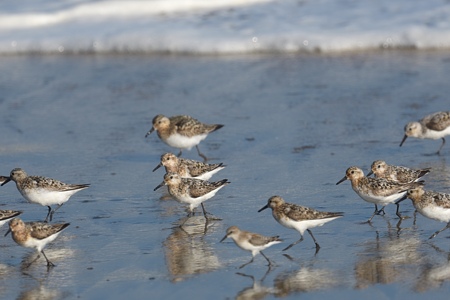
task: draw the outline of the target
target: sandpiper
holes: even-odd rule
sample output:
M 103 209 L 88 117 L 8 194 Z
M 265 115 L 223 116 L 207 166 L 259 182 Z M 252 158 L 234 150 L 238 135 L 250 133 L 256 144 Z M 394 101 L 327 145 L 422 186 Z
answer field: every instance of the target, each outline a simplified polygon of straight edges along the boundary
M 450 134 L 450 111 L 441 111 L 426 116 L 422 119 L 417 122 L 412 122 L 408 123 L 405 127 L 405 134 L 400 144 L 400 148 L 402 145 L 409 136 L 421 139 L 442 139 L 442 144 L 436 154 L 440 154 L 440 152 L 445 143 L 445 136 Z
M 153 172 L 162 166 L 165 166 L 166 173 L 171 172 L 178 173 L 181 177 L 190 178 L 194 178 L 204 180 L 208 180 L 216 173 L 225 168 L 225 164 L 224 166 L 223 163 L 213 164 L 209 164 L 202 162 L 194 160 L 181 158 L 176 156 L 172 153 L 166 153 L 161 156 L 161 160 L 159 164 L 153 169 Z
M 48 213 L 44 222 L 51 221 L 54 213 L 74 194 L 89 187 L 89 184 L 69 184 L 53 179 L 41 176 L 28 176 L 24 170 L 20 168 L 15 168 L 10 173 L 10 177 L 0 185 L 2 186 L 10 181 L 14 181 L 18 190 L 27 201 L 49 207 L 48 208 Z M 56 209 L 52 210 L 51 205 L 59 205 Z
M 371 222 L 371 221 L 375 214 L 384 214 L 384 207 L 391 203 L 395 203 L 397 206 L 396 214 L 400 219 L 404 219 L 399 212 L 399 204 L 394 202 L 403 197 L 408 189 L 423 185 L 423 182 L 412 182 L 403 184 L 381 178 L 376 178 L 366 177 L 360 168 L 353 166 L 346 170 L 346 175 L 335 184 L 337 185 L 346 180 L 350 180 L 351 182 L 352 188 L 362 199 L 375 205 L 375 210 L 374 212 L 367 222 Z M 377 204 L 382 205 L 382 209 L 378 210 Z
M 208 134 L 221 128 L 225 125 L 217 124 L 204 124 L 188 115 L 181 115 L 169 117 L 159 114 L 154 117 L 152 121 L 152 127 L 145 136 L 146 137 L 156 130 L 159 138 L 169 146 L 180 149 L 178 156 L 182 155 L 182 150 L 185 149 L 189 150 L 195 146 L 198 152 L 198 155 L 202 157 L 207 162 L 207 157 L 201 153 L 198 147 L 199 143 L 206 138 Z
M 303 240 L 303 236 L 305 229 L 310 234 L 315 244 L 317 253 L 320 247 L 318 243 L 309 228 L 312 228 L 323 225 L 326 223 L 343 216 L 343 212 L 324 212 L 303 206 L 284 202 L 284 199 L 279 196 L 273 196 L 268 199 L 268 203 L 257 212 L 260 212 L 268 208 L 272 208 L 272 214 L 276 221 L 287 228 L 292 228 L 300 232 L 301 238 L 284 249 L 283 251 L 287 250 Z
M 406 183 L 418 181 L 425 175 L 429 173 L 431 169 L 430 168 L 420 169 L 413 169 L 402 166 L 388 165 L 385 161 L 381 160 L 377 160 L 372 163 L 371 167 L 371 171 L 366 175 L 369 176 L 373 174 L 378 178 L 385 178 L 385 179 L 401 183 Z
M 167 184 L 168 188 L 169 194 L 179 201 L 181 202 L 190 204 L 189 208 L 190 212 L 188 216 L 192 215 L 195 208 L 201 205 L 205 219 L 208 219 L 206 211 L 204 207 L 203 202 L 211 198 L 223 187 L 230 183 L 227 179 L 214 182 L 191 178 L 183 178 L 176 173 L 170 172 L 164 175 L 164 181 L 155 188 L 154 191 Z
M 424 216 L 435 220 L 443 222 L 448 222 L 446 226 L 429 237 L 431 239 L 441 232 L 450 227 L 450 194 L 431 191 L 426 191 L 421 187 L 417 187 L 407 191 L 406 195 L 398 202 L 405 200 L 407 198 L 411 199 L 416 210 Z
M 48 268 L 55 265 L 48 259 L 43 250 L 46 245 L 54 240 L 61 232 L 65 228 L 70 225 L 70 223 L 56 224 L 50 224 L 43 222 L 24 222 L 18 218 L 13 218 L 9 223 L 9 229 L 5 236 L 10 232 L 12 233 L 12 237 L 15 242 L 21 246 L 29 248 L 35 248 L 38 252 L 43 254 L 47 262 Z M 26 267 L 28 267 L 38 259 L 41 256 L 39 255 Z
M 241 230 L 236 226 L 232 226 L 227 229 L 226 234 L 219 242 L 223 242 L 226 238 L 232 238 L 236 245 L 242 249 L 252 252 L 252 259 L 248 262 L 244 264 L 239 267 L 240 269 L 254 261 L 254 257 L 259 253 L 267 260 L 269 268 L 274 264 L 270 260 L 262 251 L 263 250 L 271 246 L 282 242 L 279 236 L 267 237 L 259 234 Z

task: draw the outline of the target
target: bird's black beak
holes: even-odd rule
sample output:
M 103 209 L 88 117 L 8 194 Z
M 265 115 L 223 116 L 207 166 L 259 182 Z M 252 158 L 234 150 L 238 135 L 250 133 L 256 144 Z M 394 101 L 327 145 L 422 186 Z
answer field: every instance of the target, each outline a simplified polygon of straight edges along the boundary
M 162 163 L 159 164 L 154 168 L 152 172 L 156 171 L 158 169 L 162 166 Z
M 149 135 L 154 131 L 154 127 L 153 127 L 146 133 L 145 138 Z
M 158 186 L 154 188 L 154 192 L 155 191 L 166 184 L 165 183 L 163 180 L 163 182 L 158 185 Z
M 404 136 L 399 146 L 401 147 L 407 138 L 409 136 L 405 135 Z
M 348 179 L 347 178 L 345 175 L 343 178 L 336 183 L 336 185 L 338 185 Z
M 395 204 L 398 204 L 408 198 L 407 196 L 407 192 L 402 198 L 395 202 Z
M 258 210 L 258 212 L 260 212 L 270 207 L 268 205 L 267 203 L 265 206 Z
M 220 241 L 221 244 L 228 236 L 226 234 Z
M 7 179 L 0 185 L 3 186 L 12 180 L 11 179 L 10 177 L 9 177 L 4 177 Z

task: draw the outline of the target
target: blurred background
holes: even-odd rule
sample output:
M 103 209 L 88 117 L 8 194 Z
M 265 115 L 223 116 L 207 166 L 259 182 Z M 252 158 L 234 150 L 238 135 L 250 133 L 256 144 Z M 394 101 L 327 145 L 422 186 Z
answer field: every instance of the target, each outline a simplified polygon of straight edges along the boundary
M 101 1 L 73 0 L 53 1 L 49 0 L 23 1 L 6 0 L 0 2 L 0 53 L 43 53 L 56 52 L 69 53 L 140 52 L 229 54 L 234 53 L 273 52 L 281 53 L 302 51 L 313 52 L 331 52 L 396 48 L 433 49 L 448 49 L 450 45 L 450 3 L 444 0 L 417 1 L 401 0 L 381 0 L 377 1 L 363 0 L 216 0 L 157 0 Z
M 356 196 L 349 182 L 335 185 L 349 166 L 357 165 L 367 173 L 373 161 L 381 159 L 390 164 L 433 169 L 425 178 L 427 189 L 450 193 L 449 142 L 434 156 L 442 141 L 409 139 L 399 148 L 405 124 L 431 113 L 450 110 L 450 2 L 442 0 L 417 1 L 403 0 L 208 0 L 100 1 L 2 0 L 0 6 L 0 175 L 8 175 L 13 168 L 21 167 L 31 175 L 42 175 L 70 183 L 90 183 L 91 187 L 73 196 L 55 215 L 53 222 L 72 223 L 45 251 L 56 266 L 48 271 L 42 258 L 27 269 L 26 263 L 36 252 L 16 245 L 10 237 L 0 238 L 0 298 L 5 299 L 182 299 L 187 297 L 201 299 L 299 299 L 448 299 L 450 289 L 449 230 L 430 241 L 426 239 L 445 224 L 416 215 L 410 201 L 402 202 L 401 213 L 412 218 L 399 222 L 393 204 L 385 208 L 386 216 L 375 216 L 371 224 L 361 224 L 373 213 L 373 205 Z M 163 180 L 163 169 L 152 172 L 165 152 L 179 152 L 162 143 L 155 133 L 144 139 L 155 114 L 173 115 L 188 114 L 205 123 L 218 123 L 226 126 L 208 136 L 199 146 L 212 163 L 222 162 L 227 166 L 210 180 L 228 179 L 231 183 L 204 204 L 207 211 L 224 220 L 207 223 L 199 213 L 180 228 L 186 216 L 186 206 L 168 198 L 165 189 L 153 190 Z M 297 232 L 280 226 L 268 211 L 256 213 L 272 195 L 281 195 L 286 201 L 326 211 L 344 211 L 344 217 L 312 230 L 321 246 L 318 254 L 308 234 L 303 242 L 283 253 L 282 248 L 300 238 Z M 236 247 L 231 240 L 218 243 L 231 225 L 265 235 L 280 235 L 286 242 L 263 251 L 277 266 L 269 272 L 261 255 L 241 271 L 235 268 L 250 260 L 250 254 Z M 43 220 L 48 209 L 26 202 L 12 183 L 0 188 L 0 209 L 21 210 L 24 221 Z M 200 160 L 195 150 L 183 152 L 183 157 Z

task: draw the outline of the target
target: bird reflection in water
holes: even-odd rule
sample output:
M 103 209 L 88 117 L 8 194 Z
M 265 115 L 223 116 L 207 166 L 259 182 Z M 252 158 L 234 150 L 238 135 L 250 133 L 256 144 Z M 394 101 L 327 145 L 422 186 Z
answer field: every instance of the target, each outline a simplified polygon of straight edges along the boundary
M 424 292 L 428 290 L 440 288 L 443 284 L 450 281 L 450 253 L 443 250 L 433 244 L 429 245 L 437 251 L 442 256 L 441 258 L 432 256 L 433 255 L 427 255 L 428 260 L 432 258 L 435 260 L 439 259 L 441 261 L 438 263 L 435 261 L 431 262 L 431 261 L 427 261 L 427 263 L 422 264 L 420 275 L 418 278 L 414 287 L 414 290 L 418 292 Z
M 274 280 L 275 294 L 276 297 L 284 297 L 294 293 L 303 293 L 327 289 L 340 285 L 339 279 L 340 277 L 335 274 L 331 270 L 314 268 L 314 267 L 309 266 L 307 267 L 302 267 L 297 270 L 278 274 Z
M 10 266 L 6 264 L 0 263 L 0 298 L 2 299 L 6 299 L 4 294 L 9 290 L 9 289 L 7 281 L 8 280 L 12 278 L 16 275 L 13 275 L 16 270 L 16 268 L 12 266 Z
M 65 293 L 59 290 L 55 289 L 51 289 L 41 284 L 38 285 L 33 287 L 30 287 L 26 290 L 21 292 L 20 295 L 16 298 L 19 300 L 27 300 L 44 299 L 48 300 L 57 299 L 63 299 L 68 297 L 68 295 L 64 295 Z
M 167 268 L 172 277 L 172 282 L 178 282 L 189 278 L 193 275 L 207 273 L 215 270 L 221 267 L 218 256 L 213 251 L 214 247 L 207 243 L 204 238 L 206 231 L 213 229 L 214 221 L 205 221 L 204 216 L 193 216 L 187 221 L 183 218 L 178 221 L 184 225 L 174 227 L 171 233 L 164 242 L 164 246 Z
M 66 259 L 73 256 L 74 255 L 74 251 L 70 249 L 63 249 L 65 248 L 56 249 L 48 248 L 50 249 L 46 249 L 46 254 L 50 259 L 56 263 L 59 261 Z M 36 268 L 40 268 L 42 266 L 39 264 L 29 264 L 32 262 L 36 259 L 39 254 L 39 253 L 34 252 L 30 252 L 24 256 L 21 262 L 20 267 L 21 271 L 24 272 L 27 270 Z M 48 266 L 47 266 L 47 271 L 48 271 L 52 268 Z
M 38 283 L 37 285 L 30 284 L 34 281 L 23 281 L 26 283 L 21 292 L 16 299 L 24 300 L 47 299 L 45 300 L 61 299 L 68 298 L 71 294 L 68 292 L 64 292 L 58 289 L 54 288 L 50 288 L 43 283 L 50 281 L 49 280 L 49 272 L 45 273 L 45 275 L 41 278 L 37 278 L 26 271 L 22 271 L 22 274 L 27 277 L 32 279 Z
M 375 240 L 364 243 L 364 249 L 358 254 L 359 258 L 356 263 L 355 272 L 356 283 L 355 288 L 360 289 L 364 289 L 371 285 L 380 284 L 387 284 L 399 281 L 412 280 L 417 274 L 413 271 L 422 260 L 422 256 L 418 250 L 422 242 L 416 237 L 401 238 L 396 234 L 387 233 L 387 237 L 379 238 L 378 231 Z
M 267 287 L 262 284 L 268 274 L 272 270 L 269 268 L 264 275 L 260 280 L 255 280 L 254 276 L 238 272 L 237 274 L 241 276 L 250 278 L 252 281 L 252 285 L 243 289 L 236 295 L 235 300 L 244 300 L 249 299 L 254 300 L 263 299 L 267 296 L 275 293 L 275 289 L 272 287 Z

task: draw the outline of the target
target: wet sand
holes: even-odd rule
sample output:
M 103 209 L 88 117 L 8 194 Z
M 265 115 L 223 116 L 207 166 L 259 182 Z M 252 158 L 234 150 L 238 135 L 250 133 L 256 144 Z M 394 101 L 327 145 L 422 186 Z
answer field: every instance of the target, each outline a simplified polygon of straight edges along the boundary
M 373 206 L 359 198 L 352 190 L 349 182 L 335 185 L 344 175 L 347 167 L 357 165 L 367 172 L 373 160 L 382 159 L 390 163 L 416 168 L 429 167 L 433 169 L 426 179 L 428 189 L 450 193 L 449 157 L 450 145 L 444 146 L 441 156 L 432 155 L 439 147 L 440 141 L 410 139 L 400 148 L 404 124 L 432 112 L 450 109 L 448 75 L 450 71 L 450 54 L 441 52 L 390 51 L 339 55 L 189 56 L 102 55 L 70 56 L 0 56 L 0 109 L 2 140 L 0 147 L 0 174 L 7 175 L 14 167 L 21 167 L 31 175 L 43 175 L 71 183 L 91 183 L 91 187 L 73 196 L 54 216 L 53 222 L 71 222 L 70 226 L 45 251 L 56 266 L 48 272 L 43 257 L 26 270 L 26 261 L 35 257 L 34 251 L 17 246 L 9 236 L 2 239 L 0 259 L 0 295 L 6 299 L 22 299 L 34 294 L 47 299 L 100 298 L 176 298 L 185 297 L 205 299 L 299 297 L 316 300 L 331 297 L 338 299 L 425 298 L 444 299 L 448 298 L 450 274 L 448 230 L 429 242 L 428 237 L 445 224 L 416 215 L 409 200 L 402 203 L 402 213 L 412 217 L 400 223 L 395 215 L 395 206 L 386 206 L 386 216 L 376 216 L 371 224 L 360 224 L 372 214 Z M 214 180 L 227 178 L 232 182 L 204 204 L 207 210 L 223 220 L 206 223 L 199 213 L 181 229 L 177 226 L 186 216 L 185 206 L 172 200 L 161 200 L 166 190 L 152 191 L 162 181 L 163 169 L 152 172 L 163 152 L 175 151 L 162 143 L 154 133 L 145 139 L 152 117 L 160 113 L 167 115 L 189 114 L 204 122 L 226 124 L 200 144 L 200 149 L 215 162 L 224 162 L 228 167 L 214 176 Z M 267 210 L 257 213 L 270 196 L 279 194 L 287 201 L 328 211 L 344 211 L 345 217 L 311 230 L 322 247 L 317 255 L 310 236 L 284 253 L 280 250 L 299 238 L 298 232 L 280 226 Z M 267 235 L 279 235 L 286 241 L 263 252 L 278 265 L 268 273 L 264 257 L 257 256 L 254 263 L 240 270 L 235 268 L 250 260 L 251 254 L 236 247 L 231 240 L 219 242 L 230 225 Z M 12 183 L 1 187 L 1 209 L 23 210 L 22 220 L 44 220 L 46 207 L 26 203 Z M 195 149 L 183 153 L 184 157 L 198 159 Z M 5 234 L 7 225 L 0 228 Z

